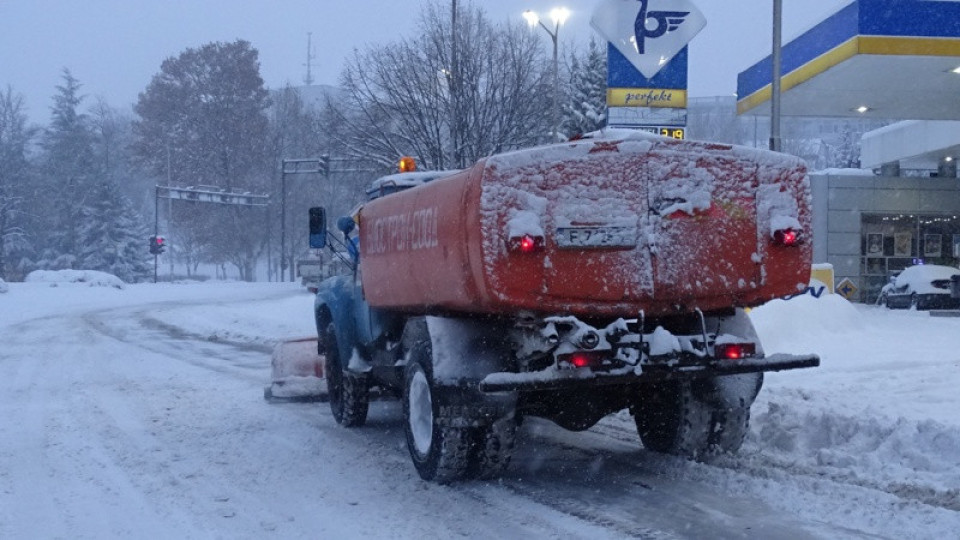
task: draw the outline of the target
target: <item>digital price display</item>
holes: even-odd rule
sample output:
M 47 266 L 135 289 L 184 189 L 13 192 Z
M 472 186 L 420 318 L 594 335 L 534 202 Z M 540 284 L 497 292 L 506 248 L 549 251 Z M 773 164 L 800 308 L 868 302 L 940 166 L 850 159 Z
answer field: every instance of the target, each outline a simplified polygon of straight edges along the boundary
M 685 128 L 677 127 L 658 127 L 650 126 L 648 127 L 640 127 L 641 130 L 667 137 L 668 137 L 680 140 L 685 140 Z
M 658 129 L 661 136 L 670 137 L 676 139 L 681 140 L 685 139 L 685 128 L 663 127 Z

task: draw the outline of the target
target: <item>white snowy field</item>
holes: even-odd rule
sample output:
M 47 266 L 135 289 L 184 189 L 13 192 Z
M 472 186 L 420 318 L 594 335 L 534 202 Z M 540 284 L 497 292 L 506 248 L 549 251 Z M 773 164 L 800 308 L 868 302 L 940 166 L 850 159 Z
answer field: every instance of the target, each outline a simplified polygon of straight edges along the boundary
M 586 433 L 570 433 L 535 418 L 526 422 L 514 461 L 503 480 L 439 486 L 420 481 L 406 455 L 400 410 L 395 402 L 374 402 L 367 427 L 350 431 L 335 425 L 325 404 L 266 404 L 261 393 L 269 377 L 269 350 L 277 340 L 313 334 L 312 296 L 292 284 L 205 283 L 110 286 L 40 282 L 11 284 L 0 296 L 0 538 L 623 538 L 960 538 L 960 318 L 934 318 L 925 313 L 850 304 L 836 296 L 772 302 L 751 312 L 767 352 L 818 352 L 821 368 L 769 374 L 753 410 L 752 430 L 741 452 L 705 465 L 643 451 L 627 414 L 611 416 Z

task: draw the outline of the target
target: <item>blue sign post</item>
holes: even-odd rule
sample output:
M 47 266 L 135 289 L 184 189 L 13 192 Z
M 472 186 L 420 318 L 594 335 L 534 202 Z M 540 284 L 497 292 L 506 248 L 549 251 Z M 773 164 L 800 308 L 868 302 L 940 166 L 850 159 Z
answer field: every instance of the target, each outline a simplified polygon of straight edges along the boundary
M 686 125 L 688 54 L 687 44 L 707 24 L 702 14 L 689 0 L 605 0 L 596 10 L 590 23 L 608 42 L 608 60 L 607 101 L 609 126 L 644 129 L 667 136 L 684 139 Z

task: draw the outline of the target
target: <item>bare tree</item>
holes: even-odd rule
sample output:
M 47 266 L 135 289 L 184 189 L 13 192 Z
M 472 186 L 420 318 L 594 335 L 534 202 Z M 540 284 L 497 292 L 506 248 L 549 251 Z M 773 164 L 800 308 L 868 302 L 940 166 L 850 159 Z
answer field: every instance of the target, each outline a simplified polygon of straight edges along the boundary
M 420 20 L 419 36 L 356 52 L 340 76 L 345 98 L 326 109 L 333 136 L 347 156 L 366 159 L 388 168 L 402 155 L 413 154 L 427 168 L 439 169 L 465 166 L 489 154 L 535 144 L 548 127 L 550 102 L 542 97 L 548 94 L 549 72 L 544 61 L 542 43 L 521 24 L 491 25 L 481 9 L 469 6 L 459 7 L 454 17 L 446 7 L 435 2 L 425 7 Z

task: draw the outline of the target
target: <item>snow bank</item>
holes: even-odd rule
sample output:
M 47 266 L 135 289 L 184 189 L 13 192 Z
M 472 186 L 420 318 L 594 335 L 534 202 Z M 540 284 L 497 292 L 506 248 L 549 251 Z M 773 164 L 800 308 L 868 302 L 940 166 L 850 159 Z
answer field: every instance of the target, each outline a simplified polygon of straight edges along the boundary
M 121 279 L 111 274 L 103 272 L 91 270 L 60 270 L 54 271 L 42 270 L 38 270 L 27 275 L 24 281 L 32 283 L 49 283 L 53 286 L 65 283 L 84 283 L 90 286 L 105 286 L 123 289 L 125 285 Z
M 0 279 L 0 294 L 8 292 L 9 288 L 6 283 L 3 279 Z
M 960 509 L 960 468 L 960 429 L 931 421 L 913 421 L 903 418 L 892 419 L 846 415 L 838 412 L 816 412 L 770 402 L 766 411 L 755 416 L 759 446 L 780 465 L 805 472 L 817 471 L 828 476 L 894 492 L 912 485 L 914 491 L 922 493 L 922 497 L 910 496 L 932 504 Z
M 750 316 L 767 354 L 781 352 L 786 353 L 797 352 L 798 348 L 809 348 L 811 342 L 817 340 L 816 336 L 829 335 L 840 335 L 863 327 L 861 316 L 853 305 L 841 296 L 836 294 L 824 294 L 819 298 L 809 295 L 801 295 L 788 300 L 774 300 L 752 310 Z
M 751 317 L 767 352 L 813 352 L 821 356 L 820 368 L 767 375 L 751 418 L 751 430 L 737 463 L 742 467 L 783 470 L 794 476 L 827 479 L 838 484 L 868 488 L 896 496 L 902 509 L 914 504 L 950 511 L 960 510 L 960 420 L 956 413 L 956 389 L 960 382 L 960 354 L 956 347 L 956 319 L 931 318 L 927 313 L 887 310 L 879 307 L 852 304 L 835 294 L 824 294 L 818 299 L 810 295 L 770 302 L 751 311 Z M 934 533 L 917 537 L 940 537 Z

